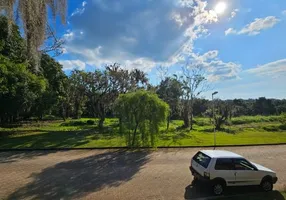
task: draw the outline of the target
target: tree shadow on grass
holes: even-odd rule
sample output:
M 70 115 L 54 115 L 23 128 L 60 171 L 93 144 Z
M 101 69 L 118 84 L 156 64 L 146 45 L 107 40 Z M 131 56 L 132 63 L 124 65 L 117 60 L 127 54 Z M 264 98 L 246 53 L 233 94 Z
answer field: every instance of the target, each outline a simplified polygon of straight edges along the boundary
M 54 166 L 45 169 L 41 172 L 32 176 L 34 180 L 30 183 L 11 194 L 7 199 L 23 199 L 27 198 L 36 199 L 67 199 L 84 197 L 90 193 L 104 189 L 106 187 L 116 187 L 123 183 L 132 179 L 136 173 L 140 171 L 149 160 L 148 151 L 127 151 L 119 150 L 117 151 L 107 152 L 100 154 L 87 157 L 57 164 Z
M 82 145 L 83 145 L 89 142 L 89 139 L 86 137 L 93 133 L 92 129 L 88 130 L 74 131 L 35 131 L 38 133 L 33 134 L 17 136 L 18 137 L 2 137 L 0 141 L 0 149 L 11 149 L 28 148 L 32 149 L 53 148 L 69 148 L 76 147 Z M 34 131 L 29 131 L 32 132 Z
M 161 140 L 170 141 L 167 143 L 163 145 L 168 147 L 173 146 L 182 146 L 182 144 L 181 140 L 186 139 L 190 139 L 194 141 L 195 141 L 196 144 L 198 144 L 202 143 L 202 141 L 194 135 L 190 134 L 188 134 L 188 132 L 184 131 L 186 132 L 181 131 L 177 131 L 176 134 L 168 135 L 161 135 L 160 138 Z
M 193 199 L 206 199 L 221 200 L 219 199 L 228 200 L 285 200 L 285 199 L 282 194 L 278 191 L 274 191 L 266 193 L 261 191 L 260 187 L 256 186 L 234 187 L 228 187 L 225 192 L 224 195 L 219 197 L 215 198 L 211 191 L 210 187 L 206 185 L 202 184 L 195 184 L 191 183 L 193 184 L 187 186 L 185 189 L 185 194 L 184 196 L 186 200 Z

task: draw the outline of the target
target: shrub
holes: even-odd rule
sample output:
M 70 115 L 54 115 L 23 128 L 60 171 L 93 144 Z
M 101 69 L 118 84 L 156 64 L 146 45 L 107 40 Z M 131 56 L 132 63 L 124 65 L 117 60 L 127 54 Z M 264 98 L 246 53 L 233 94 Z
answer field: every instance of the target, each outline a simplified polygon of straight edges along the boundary
M 86 124 L 90 125 L 94 125 L 95 123 L 95 121 L 93 120 L 87 120 Z
M 286 130 L 286 124 L 283 124 L 279 126 L 279 129 L 284 130 Z
M 83 121 L 70 121 L 68 122 L 62 123 L 61 126 L 83 126 L 87 124 Z
M 269 131 L 273 131 L 274 132 L 279 131 L 279 126 L 267 126 L 263 127 L 264 130 Z

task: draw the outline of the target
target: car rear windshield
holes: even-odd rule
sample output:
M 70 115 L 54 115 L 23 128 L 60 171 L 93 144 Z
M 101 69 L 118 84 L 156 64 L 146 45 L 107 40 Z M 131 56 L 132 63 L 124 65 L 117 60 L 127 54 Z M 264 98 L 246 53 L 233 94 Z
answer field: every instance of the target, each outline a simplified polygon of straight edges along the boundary
M 211 158 L 205 154 L 201 152 L 198 152 L 193 158 L 194 162 L 195 161 L 199 164 L 205 168 L 207 168 L 210 162 Z

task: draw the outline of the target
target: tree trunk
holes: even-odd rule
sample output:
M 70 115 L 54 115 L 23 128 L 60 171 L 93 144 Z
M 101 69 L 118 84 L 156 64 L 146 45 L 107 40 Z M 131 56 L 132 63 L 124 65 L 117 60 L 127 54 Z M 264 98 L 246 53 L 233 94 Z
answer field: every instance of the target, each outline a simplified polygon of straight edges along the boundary
M 99 116 L 100 118 L 98 126 L 101 130 L 103 128 L 103 124 L 105 120 L 105 115 L 104 104 L 103 106 L 100 102 L 98 105 L 99 111 Z
M 190 124 L 190 130 L 193 130 L 193 113 L 191 113 Z
M 103 128 L 104 120 L 105 122 L 105 117 L 103 116 L 101 116 L 99 122 L 98 126 L 101 130 Z
M 190 126 L 189 111 L 187 106 L 184 107 L 183 115 L 184 127 L 186 128 Z
M 138 124 L 136 121 L 136 125 L 133 133 L 132 144 L 131 146 L 134 147 L 135 143 L 136 134 L 139 122 Z
M 169 129 L 170 122 L 171 116 L 171 115 L 169 115 L 167 121 L 167 132 Z

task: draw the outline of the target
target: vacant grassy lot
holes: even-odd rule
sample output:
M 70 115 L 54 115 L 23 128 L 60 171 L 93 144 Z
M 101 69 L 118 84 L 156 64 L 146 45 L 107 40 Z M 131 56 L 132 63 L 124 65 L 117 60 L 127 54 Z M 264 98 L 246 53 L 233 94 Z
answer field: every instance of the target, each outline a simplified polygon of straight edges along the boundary
M 38 122 L 34 121 L 16 125 L 11 127 L 0 128 L 0 148 L 50 148 L 71 147 L 75 148 L 88 147 L 122 147 L 126 145 L 124 136 L 119 134 L 118 119 L 112 118 L 105 120 L 105 128 L 100 131 L 97 127 L 97 119 L 92 119 L 84 118 L 80 120 L 69 120 L 65 122 L 61 120 L 44 121 Z M 243 117 L 233 118 L 229 124 L 225 126 L 223 130 L 216 132 L 218 145 L 261 144 L 286 143 L 286 128 L 282 116 L 270 116 L 266 117 L 258 116 L 247 116 Z M 175 146 L 213 146 L 213 127 L 208 118 L 195 118 L 194 130 L 182 129 L 179 127 L 184 123 L 178 119 L 171 122 L 169 131 L 166 131 L 165 125 L 161 127 L 160 134 L 158 141 L 158 146 L 164 146 L 168 147 Z

